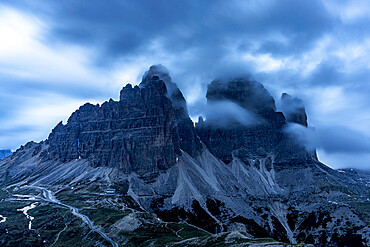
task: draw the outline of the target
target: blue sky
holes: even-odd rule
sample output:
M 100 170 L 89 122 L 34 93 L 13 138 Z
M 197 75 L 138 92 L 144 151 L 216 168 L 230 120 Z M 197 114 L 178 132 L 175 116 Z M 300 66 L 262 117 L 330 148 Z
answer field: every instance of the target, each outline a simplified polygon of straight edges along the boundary
M 66 121 L 71 113 L 85 102 L 100 103 L 110 98 L 117 99 L 120 90 L 126 83 L 139 84 L 142 75 L 151 65 L 160 63 L 168 68 L 173 79 L 183 92 L 188 102 L 189 111 L 194 119 L 204 112 L 206 85 L 215 77 L 248 74 L 263 84 L 277 100 L 284 91 L 305 101 L 309 125 L 315 128 L 314 142 L 318 149 L 320 159 L 332 167 L 353 167 L 370 169 L 370 33 L 370 1 L 335 1 L 241 0 L 219 1 L 182 0 L 172 1 L 139 0 L 131 1 L 65 0 L 61 1 L 17 0 L 4 0 L 0 4 L 0 149 L 14 149 L 31 140 L 39 141 L 46 138 L 53 127 L 61 120 Z

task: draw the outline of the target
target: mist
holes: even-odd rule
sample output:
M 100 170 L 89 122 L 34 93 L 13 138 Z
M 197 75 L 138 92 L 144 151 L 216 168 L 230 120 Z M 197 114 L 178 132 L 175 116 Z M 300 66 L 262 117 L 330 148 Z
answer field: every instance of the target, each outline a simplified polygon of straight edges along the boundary
M 293 123 L 289 123 L 285 129 L 286 132 L 292 135 L 301 143 L 310 149 L 318 149 L 319 158 L 323 157 L 322 162 L 329 162 L 328 165 L 337 168 L 349 167 L 370 170 L 370 164 L 368 161 L 368 157 L 370 157 L 370 137 L 356 130 L 341 126 L 321 126 L 316 128 L 310 127 L 307 128 L 301 125 Z M 338 157 L 343 157 L 342 162 L 338 161 Z M 356 157 L 351 159 L 350 157 Z
M 15 149 L 31 140 L 40 140 L 47 137 L 51 128 L 85 102 L 102 102 L 107 99 L 118 96 L 118 92 L 128 83 L 137 86 L 143 74 L 152 64 L 164 63 L 186 99 L 189 112 L 193 118 L 205 114 L 207 85 L 212 79 L 253 75 L 253 79 L 262 83 L 277 98 L 285 91 L 304 99 L 310 123 L 318 128 L 339 124 L 361 131 L 364 136 L 369 136 L 370 75 L 369 70 L 370 49 L 369 16 L 370 5 L 368 1 L 348 1 L 342 2 L 316 0 L 308 1 L 278 0 L 266 1 L 198 1 L 192 0 L 171 2 L 142 0 L 123 3 L 117 0 L 106 2 L 91 0 L 88 5 L 82 1 L 53 1 L 47 4 L 40 0 L 5 0 L 0 3 L 0 28 L 2 35 L 0 46 L 0 97 L 0 149 Z M 356 158 L 348 155 L 348 164 Z M 72 105 L 60 110 L 65 104 Z M 337 162 L 344 162 L 341 156 Z M 46 107 L 48 111 L 39 111 Z
M 249 126 L 252 125 L 259 124 L 261 121 L 258 116 L 235 103 L 231 101 L 222 100 L 224 101 L 216 101 L 208 102 L 205 109 L 206 115 L 206 119 L 207 123 L 216 126 L 222 127 L 231 125 L 236 124 L 240 124 Z

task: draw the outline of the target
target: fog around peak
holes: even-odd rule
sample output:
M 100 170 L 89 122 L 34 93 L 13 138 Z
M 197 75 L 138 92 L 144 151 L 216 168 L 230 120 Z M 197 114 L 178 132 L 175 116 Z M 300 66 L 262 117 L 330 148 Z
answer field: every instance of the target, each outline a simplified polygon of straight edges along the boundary
M 356 131 L 341 125 L 333 126 L 305 127 L 299 124 L 292 123 L 288 123 L 285 129 L 286 132 L 290 134 L 309 149 L 318 149 L 319 153 L 324 153 L 324 159 L 320 160 L 324 162 L 327 160 L 331 161 L 329 165 L 334 165 L 331 156 L 348 157 L 355 156 L 358 158 L 351 160 L 351 167 L 362 169 L 366 169 L 370 164 L 368 158 L 360 159 L 357 157 L 369 157 L 370 153 L 370 136 L 363 135 L 360 131 Z M 339 162 L 340 167 L 347 167 L 344 162 Z
M 208 1 L 189 0 L 185 1 L 151 1 L 147 0 L 127 1 L 104 1 L 90 0 L 89 4 L 79 1 L 3 0 L 0 4 L 0 28 L 2 35 L 0 43 L 0 149 L 15 149 L 30 140 L 39 141 L 46 138 L 50 130 L 61 120 L 66 120 L 70 113 L 86 102 L 101 103 L 112 97 L 118 97 L 118 93 L 125 84 L 139 85 L 144 72 L 153 64 L 163 64 L 168 68 L 171 77 L 186 97 L 189 113 L 194 117 L 205 114 L 207 85 L 216 78 L 226 78 L 252 75 L 251 79 L 262 83 L 277 102 L 283 91 L 300 98 L 304 101 L 310 125 L 317 127 L 341 125 L 369 137 L 370 107 L 370 75 L 369 71 L 370 37 L 370 2 L 353 0 L 339 1 L 254 0 Z M 330 160 L 335 160 L 334 153 Z M 342 157 L 337 162 L 344 162 Z
M 218 101 L 210 102 L 207 104 L 205 112 L 206 112 L 206 120 L 207 124 L 214 125 L 214 126 L 223 127 L 230 126 L 234 124 L 239 124 L 243 125 L 248 126 L 256 125 L 262 122 L 263 120 L 255 114 L 242 107 L 236 103 L 231 101 L 221 100 L 223 101 Z

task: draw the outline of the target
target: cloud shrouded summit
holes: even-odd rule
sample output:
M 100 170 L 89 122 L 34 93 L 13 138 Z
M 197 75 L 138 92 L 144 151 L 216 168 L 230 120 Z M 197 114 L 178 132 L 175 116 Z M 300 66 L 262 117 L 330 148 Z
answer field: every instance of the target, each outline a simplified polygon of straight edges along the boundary
M 17 0 L 0 3 L 0 30 L 2 37 L 0 44 L 0 149 L 14 149 L 30 140 L 40 140 L 46 138 L 49 130 L 85 102 L 99 103 L 110 97 L 118 97 L 117 92 L 125 83 L 139 84 L 142 75 L 150 65 L 162 63 L 166 66 L 187 100 L 189 113 L 194 118 L 205 113 L 207 84 L 216 78 L 235 77 L 246 74 L 263 84 L 276 100 L 284 92 L 302 99 L 305 104 L 309 125 L 320 129 L 341 126 L 349 133 L 359 133 L 363 138 L 370 135 L 368 127 L 370 120 L 369 100 L 370 86 L 370 69 L 368 64 L 370 51 L 370 4 L 366 1 L 276 1 L 148 1 L 71 1 L 36 1 Z M 326 152 L 321 156 L 326 158 L 331 166 L 350 164 L 359 167 L 367 168 L 370 152 L 361 151 L 365 158 L 358 159 L 345 152 L 346 148 L 337 148 L 335 152 Z M 336 161 L 337 152 L 346 157 Z

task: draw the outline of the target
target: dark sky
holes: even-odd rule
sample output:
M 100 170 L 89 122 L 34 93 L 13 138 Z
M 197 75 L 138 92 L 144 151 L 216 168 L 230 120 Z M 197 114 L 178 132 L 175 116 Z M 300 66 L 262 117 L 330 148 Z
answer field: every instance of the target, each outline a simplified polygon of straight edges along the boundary
M 315 128 L 314 132 L 300 133 L 318 148 L 320 159 L 332 167 L 354 167 L 370 169 L 370 1 L 297 0 L 235 0 L 221 1 L 181 0 L 171 1 L 141 0 L 129 1 L 119 0 L 65 0 L 61 1 L 25 0 L 6 0 L 0 2 L 0 149 L 15 149 L 30 140 L 39 141 L 46 138 L 51 129 L 61 120 L 65 121 L 72 112 L 85 102 L 100 103 L 110 98 L 118 99 L 119 90 L 127 83 L 138 84 L 143 73 L 153 64 L 162 64 L 168 68 L 173 79 L 183 92 L 187 100 L 190 113 L 194 119 L 204 112 L 206 86 L 213 78 L 246 74 L 263 84 L 275 98 L 278 104 L 281 93 L 286 92 L 303 100 L 307 108 L 309 125 Z

